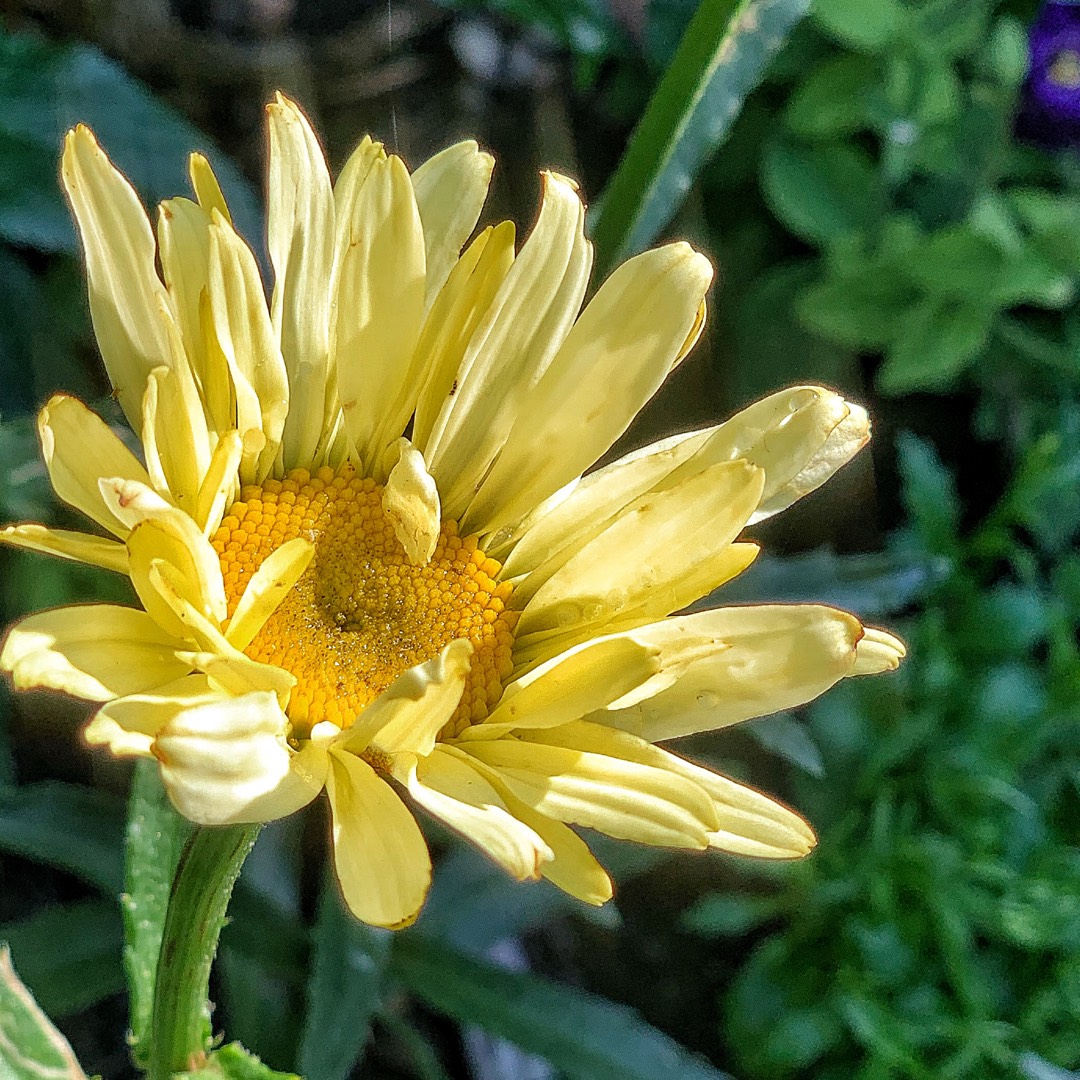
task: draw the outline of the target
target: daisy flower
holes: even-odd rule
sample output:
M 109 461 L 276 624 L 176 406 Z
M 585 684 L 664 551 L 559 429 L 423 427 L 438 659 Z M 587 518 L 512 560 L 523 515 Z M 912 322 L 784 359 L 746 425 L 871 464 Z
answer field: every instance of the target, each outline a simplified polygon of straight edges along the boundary
M 300 109 L 280 95 L 269 107 L 268 249 L 274 277 L 268 304 L 256 257 L 235 229 L 207 159 L 191 157 L 194 198 L 162 202 L 155 235 L 139 199 L 84 126 L 67 134 L 61 175 L 83 239 L 93 326 L 117 397 L 142 447 L 141 457 L 78 399 L 56 395 L 38 418 L 43 455 L 56 494 L 101 527 L 91 534 L 20 523 L 3 531 L 4 541 L 128 575 L 142 607 L 92 604 L 34 613 L 10 630 L 0 661 L 19 687 L 51 687 L 99 704 L 85 738 L 120 755 L 154 756 L 176 809 L 203 826 L 269 820 L 294 812 L 325 790 L 330 801 L 335 870 L 355 916 L 377 926 L 401 927 L 416 918 L 431 880 L 430 856 L 410 807 L 419 806 L 465 836 L 517 879 L 544 877 L 589 904 L 608 900 L 612 883 L 572 825 L 643 843 L 778 858 L 802 857 L 815 843 L 810 826 L 782 804 L 654 744 L 803 704 L 844 677 L 894 669 L 904 651 L 900 641 L 844 612 L 817 605 L 735 607 L 673 615 L 749 566 L 759 549 L 739 534 L 823 483 L 868 440 L 866 412 L 822 387 L 796 387 L 768 397 L 719 426 L 672 437 L 590 472 L 700 335 L 712 266 L 683 242 L 630 258 L 583 305 L 592 266 L 582 204 L 572 180 L 547 172 L 537 224 L 520 248 L 509 222 L 475 232 L 494 161 L 469 141 L 450 147 L 415 170 L 365 138 L 332 183 L 320 145 Z

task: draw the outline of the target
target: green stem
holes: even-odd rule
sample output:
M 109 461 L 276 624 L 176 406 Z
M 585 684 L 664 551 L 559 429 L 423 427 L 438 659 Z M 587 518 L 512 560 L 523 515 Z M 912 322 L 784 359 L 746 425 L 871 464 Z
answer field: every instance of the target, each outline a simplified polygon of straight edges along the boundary
M 231 893 L 241 867 L 254 844 L 261 825 L 244 825 L 197 829 L 190 838 L 177 867 L 165 920 L 154 990 L 148 1080 L 167 1080 L 175 1073 L 198 1068 L 205 1059 L 211 1036 L 208 996 L 209 976 Z

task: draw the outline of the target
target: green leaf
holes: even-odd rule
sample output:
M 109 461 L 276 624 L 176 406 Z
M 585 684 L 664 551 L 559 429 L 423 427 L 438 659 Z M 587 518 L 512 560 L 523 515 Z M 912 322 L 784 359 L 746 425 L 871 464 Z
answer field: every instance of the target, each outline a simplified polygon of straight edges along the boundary
M 813 777 L 820 778 L 825 775 L 825 767 L 819 750 L 805 726 L 789 715 L 779 714 L 758 719 L 745 728 L 747 735 L 766 750 L 772 752 Z
M 548 1061 L 569 1080 L 722 1080 L 724 1075 L 651 1026 L 626 1007 L 532 975 L 493 968 L 416 934 L 395 938 L 389 971 L 429 1006 L 461 1023 L 474 1024 Z
M 129 802 L 125 842 L 125 890 L 121 903 L 124 919 L 125 944 L 123 954 L 129 989 L 130 1021 L 130 1042 L 134 1060 L 145 1063 L 157 964 L 165 915 L 177 862 L 192 826 L 174 810 L 164 791 L 157 762 L 145 759 L 136 763 Z
M 779 914 L 781 906 L 775 899 L 737 894 L 712 893 L 705 896 L 685 912 L 680 921 L 687 932 L 706 937 L 737 937 L 748 933 Z
M 0 924 L 0 941 L 6 941 L 25 981 L 42 1007 L 51 1015 L 64 1016 L 77 1012 L 123 990 L 124 980 L 120 960 L 122 941 L 121 923 L 114 901 L 90 900 L 49 907 L 23 920 Z
M 965 303 L 946 298 L 925 299 L 913 309 L 888 352 L 885 362 L 877 373 L 877 384 L 882 393 L 892 395 L 922 390 L 940 391 L 949 389 L 958 377 L 987 345 L 997 310 L 975 303 Z
M 820 27 L 842 44 L 858 52 L 878 53 L 883 51 L 906 31 L 905 11 L 898 0 L 874 0 L 870 3 L 860 0 L 813 0 L 812 17 Z
M 885 211 L 884 194 L 878 172 L 866 153 L 854 145 L 839 143 L 820 146 L 805 145 L 777 139 L 766 148 L 761 175 L 763 190 L 771 210 L 791 232 L 814 245 L 827 247 L 871 227 Z
M 648 247 L 679 208 L 703 163 L 722 142 L 747 96 L 760 82 L 772 57 L 807 9 L 807 0 L 702 0 L 616 171 L 597 204 L 591 222 L 596 251 L 597 276 L 604 276 L 621 260 Z
M 238 1043 L 230 1043 L 211 1053 L 203 1066 L 194 1071 L 175 1074 L 175 1080 L 302 1080 L 293 1073 L 278 1072 L 263 1064 L 259 1058 L 249 1053 Z
M 847 53 L 828 61 L 813 69 L 793 93 L 784 115 L 785 126 L 795 135 L 807 139 L 826 139 L 847 136 L 870 126 L 872 97 L 880 84 L 881 76 L 878 63 L 872 58 Z
M 67 870 L 112 896 L 118 895 L 122 886 L 121 840 L 122 836 L 122 803 L 106 792 L 56 781 L 47 781 L 15 788 L 0 787 L 0 850 Z
M 0 945 L 0 1075 L 6 1080 L 85 1080 L 85 1075 L 67 1041 L 38 1006 L 13 969 L 9 949 Z
M 307 998 L 307 1009 L 298 1058 L 298 1067 L 307 1080 L 346 1080 L 362 1054 L 369 1035 L 372 1016 L 379 1007 L 383 993 L 383 973 L 389 954 L 391 933 L 363 925 L 344 908 L 336 880 L 329 874 L 323 888 L 313 935 L 313 956 Z
M 261 235 L 259 203 L 240 171 L 211 146 L 207 138 L 96 48 L 81 44 L 59 46 L 27 33 L 9 34 L 0 29 L 0 178 L 0 236 L 46 250 L 75 252 L 75 233 L 58 185 L 57 168 L 64 131 L 81 121 L 91 127 L 114 162 L 150 204 L 180 193 L 187 185 L 187 154 L 196 149 L 209 153 L 238 227 L 254 242 Z
M 903 481 L 903 499 L 916 528 L 932 549 L 941 550 L 949 547 L 954 543 L 960 524 L 960 502 L 952 475 L 943 464 L 930 443 L 904 431 L 898 438 L 899 465 Z

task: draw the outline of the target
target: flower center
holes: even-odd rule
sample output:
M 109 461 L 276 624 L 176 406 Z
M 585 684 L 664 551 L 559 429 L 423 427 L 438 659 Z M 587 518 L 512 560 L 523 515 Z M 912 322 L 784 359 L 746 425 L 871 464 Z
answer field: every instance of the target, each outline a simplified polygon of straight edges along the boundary
M 252 658 L 282 667 L 298 679 L 287 710 L 295 731 L 302 735 L 324 719 L 348 728 L 360 711 L 410 667 L 433 658 L 453 639 L 468 638 L 475 650 L 462 698 L 447 728 L 452 733 L 484 718 L 502 693 L 502 681 L 512 670 L 511 654 L 517 614 L 504 609 L 512 587 L 497 580 L 502 566 L 479 550 L 476 536 L 459 537 L 455 520 L 444 520 L 434 556 L 424 567 L 411 565 L 382 505 L 382 487 L 347 465 L 335 471 L 325 466 L 314 475 L 303 469 L 293 470 L 286 479 L 244 488 L 211 541 L 221 561 L 230 618 L 253 573 L 270 554 L 288 540 L 301 536 L 315 543 L 314 560 L 244 652 Z
M 1063 49 L 1054 56 L 1048 70 L 1048 76 L 1051 82 L 1063 88 L 1070 89 L 1080 89 L 1080 53 L 1073 49 Z

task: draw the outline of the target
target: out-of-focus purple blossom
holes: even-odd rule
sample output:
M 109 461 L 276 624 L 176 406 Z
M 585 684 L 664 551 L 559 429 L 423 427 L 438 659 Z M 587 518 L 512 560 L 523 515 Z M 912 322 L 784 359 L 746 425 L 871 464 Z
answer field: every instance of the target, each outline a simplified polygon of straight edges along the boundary
M 1017 121 L 1017 133 L 1020 138 L 1049 148 L 1080 147 L 1080 3 L 1066 0 L 1048 0 L 1040 10 L 1029 32 L 1029 71 L 1023 91 L 1022 102 Z

